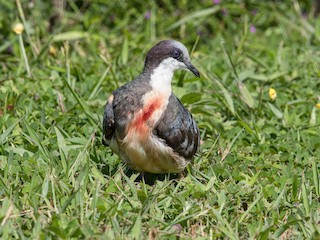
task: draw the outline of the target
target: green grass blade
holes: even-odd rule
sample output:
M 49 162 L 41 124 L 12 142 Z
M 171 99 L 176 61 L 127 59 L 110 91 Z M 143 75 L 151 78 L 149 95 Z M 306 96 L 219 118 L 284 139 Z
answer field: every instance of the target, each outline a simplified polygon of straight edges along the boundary
M 122 47 L 121 56 L 123 66 L 124 65 L 126 65 L 128 61 L 129 51 L 129 43 L 128 38 L 129 37 L 125 36 Z
M 312 159 L 312 166 L 313 178 L 316 194 L 319 198 L 320 196 L 320 179 L 319 168 L 317 166 L 318 162 L 319 164 L 319 159 L 315 157 L 313 158 Z
M 245 102 L 248 107 L 252 109 L 255 108 L 255 103 L 251 95 L 251 94 L 247 88 L 243 83 L 239 81 L 238 84 L 238 88 L 240 92 L 241 99 Z
M 65 32 L 54 35 L 54 37 L 52 39 L 53 42 L 69 41 L 76 40 L 84 38 L 88 38 L 90 35 L 89 33 L 80 31 L 68 31 L 70 32 Z
M 39 136 L 30 126 L 24 119 L 22 122 L 22 123 L 28 131 L 29 135 L 28 135 L 24 133 L 25 136 L 29 141 L 37 146 L 45 159 L 47 163 L 49 163 L 51 158 L 50 154 L 48 150 L 42 143 Z
M 263 195 L 261 192 L 252 203 L 242 215 L 239 220 L 239 223 L 242 223 L 253 208 L 258 202 L 262 199 Z
M 82 109 L 85 113 L 92 125 L 96 125 L 100 126 L 100 124 L 98 120 L 93 117 L 93 115 L 89 109 L 88 105 L 81 99 L 78 95 L 71 87 L 67 81 L 63 78 L 62 79 L 64 83 L 72 94 L 81 107 Z
M 13 130 L 19 123 L 22 120 L 19 120 L 17 121 L 7 128 L 0 136 L 0 144 L 4 145 L 7 141 L 6 138 L 7 140 L 7 138 Z
M 138 214 L 137 218 L 136 218 L 133 226 L 131 230 L 131 233 L 132 239 L 141 239 L 142 233 L 142 225 L 141 216 L 142 215 Z
M 220 8 L 219 6 L 215 6 L 215 7 L 208 8 L 203 10 L 197 11 L 181 19 L 173 24 L 167 28 L 167 31 L 171 30 L 178 27 L 183 24 L 193 21 L 197 18 L 203 17 L 201 18 L 203 18 L 207 16 L 215 13 L 220 10 Z
M 68 153 L 69 151 L 67 146 L 66 143 L 65 139 L 58 128 L 56 127 L 54 127 L 55 132 L 57 137 L 57 141 L 59 149 L 61 159 L 60 159 L 65 173 L 67 173 L 67 167 L 68 165 L 66 161 L 67 161 L 68 157 Z
M 103 74 L 97 83 L 94 87 L 94 88 L 90 95 L 88 99 L 89 100 L 93 99 L 98 92 L 101 86 L 101 85 L 105 79 L 106 75 L 109 73 L 111 66 L 108 66 L 108 67 Z
M 238 239 L 236 234 L 234 232 L 232 228 L 228 222 L 223 218 L 219 212 L 214 209 L 212 209 L 212 211 L 214 215 L 217 219 L 219 223 L 217 227 L 218 228 L 230 239 L 236 240 L 237 239 Z
M 306 181 L 302 181 L 302 187 L 301 185 L 302 191 L 302 196 L 303 204 L 306 216 L 310 216 L 310 207 L 308 195 L 307 188 L 305 182 Z M 304 177 L 303 178 L 304 180 Z
M 268 105 L 270 109 L 277 118 L 282 119 L 283 117 L 283 113 L 277 108 L 272 104 L 268 102 L 267 101 L 267 105 Z

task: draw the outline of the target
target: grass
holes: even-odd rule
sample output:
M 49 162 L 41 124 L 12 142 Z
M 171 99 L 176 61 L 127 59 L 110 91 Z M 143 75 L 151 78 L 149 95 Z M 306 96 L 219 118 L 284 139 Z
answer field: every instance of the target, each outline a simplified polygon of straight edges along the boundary
M 1 61 L 0 96 L 0 237 L 4 239 L 22 238 L 51 239 L 85 238 L 124 239 L 156 238 L 165 239 L 187 238 L 208 239 L 317 239 L 320 235 L 320 109 L 315 106 L 320 100 L 320 19 L 312 16 L 312 7 L 308 1 L 222 1 L 218 4 L 208 1 L 180 1 L 173 4 L 169 1 L 120 1 L 110 4 L 105 1 L 80 1 L 68 0 L 65 8 L 55 8 L 45 1 L 10 1 L 0 0 L 0 57 Z M 168 176 L 151 184 L 139 179 L 139 173 L 126 174 L 127 170 L 116 155 L 101 144 L 101 121 L 104 105 L 109 94 L 116 88 L 137 76 L 142 69 L 144 57 L 148 49 L 163 38 L 174 38 L 182 41 L 192 51 L 192 61 L 203 75 L 200 80 L 188 73 L 176 72 L 173 84 L 174 91 L 195 116 L 201 131 L 203 144 L 199 153 L 182 178 L 172 179 Z M 25 31 L 20 35 L 13 33 L 12 26 L 18 22 L 24 23 Z M 268 94 L 270 87 L 277 91 L 277 99 L 271 100 Z

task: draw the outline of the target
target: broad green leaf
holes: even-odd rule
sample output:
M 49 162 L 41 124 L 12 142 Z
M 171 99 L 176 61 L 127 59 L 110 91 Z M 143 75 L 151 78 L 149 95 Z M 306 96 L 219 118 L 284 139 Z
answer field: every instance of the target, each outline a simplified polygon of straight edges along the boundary
M 34 155 L 34 153 L 25 149 L 18 147 L 8 147 L 4 149 L 8 152 L 12 151 L 12 152 L 21 155 L 19 156 L 23 156 L 26 152 L 30 157 Z
M 215 13 L 219 11 L 220 9 L 220 7 L 218 6 L 214 6 L 216 7 L 213 7 L 198 11 L 195 12 L 190 14 L 176 22 L 167 28 L 168 31 L 180 26 L 181 25 L 188 22 L 193 21 L 194 21 L 194 19 L 202 17 L 206 17 L 207 16 Z
M 224 98 L 225 98 L 228 109 L 230 110 L 232 114 L 235 114 L 235 110 L 234 106 L 233 99 L 230 93 L 223 87 L 222 89 L 221 87 L 221 89 L 223 93 Z
M 64 138 L 60 131 L 57 127 L 54 127 L 54 129 L 56 133 L 57 138 L 57 142 L 59 147 L 60 154 L 63 161 L 67 161 L 66 160 L 68 157 L 68 148 L 67 146 Z
M 181 102 L 183 102 L 183 103 L 188 105 L 189 104 L 190 104 L 200 101 L 202 97 L 202 94 L 198 93 L 190 93 L 183 95 L 183 97 L 181 98 Z
M 245 85 L 243 85 L 245 84 L 239 81 L 238 83 L 238 87 L 240 92 L 241 98 L 246 104 L 249 108 L 254 108 L 255 104 L 254 105 L 254 101 L 249 91 Z
M 319 163 L 319 156 L 317 157 L 312 158 L 312 165 L 313 179 L 316 192 L 316 194 L 319 198 L 320 196 L 320 179 L 319 168 L 317 166 Z
M 277 118 L 282 119 L 283 117 L 283 116 L 282 112 L 271 103 L 269 102 L 267 102 L 268 105 L 270 109 L 274 114 Z
M 42 198 L 46 198 L 48 193 L 49 187 L 49 182 L 47 177 L 46 176 L 42 185 L 42 192 L 41 194 Z
M 280 72 L 276 72 L 272 74 L 269 76 L 268 77 L 270 81 L 275 80 L 273 79 L 277 79 L 288 74 L 288 72 L 287 71 L 284 71 Z
M 60 33 L 53 36 L 53 42 L 66 41 L 76 40 L 79 39 L 89 37 L 89 34 L 87 32 L 75 31 L 70 31 L 68 32 Z
M 141 216 L 139 213 L 138 215 L 133 226 L 131 230 L 131 235 L 133 239 L 141 239 L 142 231 L 142 225 Z
M 124 65 L 128 62 L 129 48 L 129 41 L 127 36 L 125 36 L 122 47 L 121 56 L 123 66 Z
M 292 198 L 294 201 L 297 197 L 298 191 L 300 186 L 299 182 L 300 184 L 297 174 L 293 174 L 292 177 Z
M 309 123 L 311 127 L 312 126 L 316 125 L 317 120 L 316 117 L 317 119 L 316 111 L 316 107 L 313 107 L 311 114 Z
M 302 196 L 303 204 L 306 216 L 310 216 L 310 207 L 308 195 L 308 191 L 304 180 L 302 183 Z
M 0 136 L 0 144 L 4 144 L 6 143 L 6 139 L 16 126 L 20 121 L 19 119 L 18 121 L 17 121 L 5 130 Z
M 224 98 L 224 99 L 218 95 L 226 106 L 231 112 L 234 116 L 235 114 L 235 112 L 233 100 L 231 94 L 216 77 L 213 77 L 209 78 L 204 71 L 204 76 L 212 82 L 213 82 L 214 86 L 220 87 L 218 88 L 222 91 Z

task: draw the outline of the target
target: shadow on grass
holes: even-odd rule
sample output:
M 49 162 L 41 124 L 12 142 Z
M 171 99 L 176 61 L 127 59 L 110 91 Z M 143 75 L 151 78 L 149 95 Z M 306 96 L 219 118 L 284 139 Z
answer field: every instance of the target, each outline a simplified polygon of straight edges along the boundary
M 143 181 L 147 184 L 150 185 L 154 185 L 156 181 L 175 180 L 179 179 L 181 175 L 179 174 L 154 174 L 150 173 L 138 172 L 134 170 L 127 167 L 125 173 L 128 177 L 129 177 L 134 174 L 140 173 L 135 180 L 135 182 L 139 182 Z

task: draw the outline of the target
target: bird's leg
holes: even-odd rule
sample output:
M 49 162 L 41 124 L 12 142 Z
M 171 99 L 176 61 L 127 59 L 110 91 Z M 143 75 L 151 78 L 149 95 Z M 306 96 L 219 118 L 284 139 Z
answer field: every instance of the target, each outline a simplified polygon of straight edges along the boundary
M 179 173 L 179 179 L 183 179 L 185 176 L 185 171 L 183 171 Z

